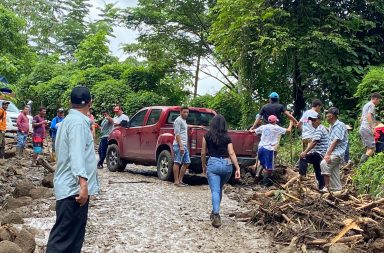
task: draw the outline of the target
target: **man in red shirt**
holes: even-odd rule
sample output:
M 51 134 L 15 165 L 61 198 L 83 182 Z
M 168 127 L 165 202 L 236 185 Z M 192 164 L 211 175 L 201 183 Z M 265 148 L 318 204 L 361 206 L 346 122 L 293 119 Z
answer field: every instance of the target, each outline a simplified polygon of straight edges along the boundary
M 29 107 L 25 106 L 23 110 L 19 115 L 17 119 L 17 129 L 18 127 L 17 138 L 16 153 L 18 156 L 22 156 L 24 151 L 25 144 L 28 136 L 29 130 L 29 121 L 28 117 L 29 113 Z

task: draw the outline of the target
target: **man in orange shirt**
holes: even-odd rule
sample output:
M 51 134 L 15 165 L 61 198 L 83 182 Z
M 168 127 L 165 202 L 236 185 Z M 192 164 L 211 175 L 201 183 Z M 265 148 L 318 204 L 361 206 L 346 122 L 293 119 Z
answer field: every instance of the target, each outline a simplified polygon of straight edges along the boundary
M 0 164 L 4 164 L 5 146 L 5 139 L 6 123 L 7 120 L 6 119 L 7 112 L 6 111 L 10 102 L 8 101 L 3 101 L 2 106 L 0 109 Z

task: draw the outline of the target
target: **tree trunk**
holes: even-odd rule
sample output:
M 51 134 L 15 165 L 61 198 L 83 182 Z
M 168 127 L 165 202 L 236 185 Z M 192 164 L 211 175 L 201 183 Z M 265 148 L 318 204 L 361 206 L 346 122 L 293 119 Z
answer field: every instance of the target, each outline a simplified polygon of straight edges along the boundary
M 193 98 L 196 98 L 197 94 L 198 83 L 199 79 L 200 65 L 201 58 L 201 54 L 200 53 L 198 54 L 197 63 L 195 77 L 194 87 L 194 91 Z
M 299 118 L 301 116 L 302 112 L 305 108 L 304 88 L 302 84 L 302 78 L 300 70 L 298 65 L 298 61 L 296 57 L 295 58 L 294 63 L 293 84 L 293 88 L 294 108 L 294 116 L 295 118 Z

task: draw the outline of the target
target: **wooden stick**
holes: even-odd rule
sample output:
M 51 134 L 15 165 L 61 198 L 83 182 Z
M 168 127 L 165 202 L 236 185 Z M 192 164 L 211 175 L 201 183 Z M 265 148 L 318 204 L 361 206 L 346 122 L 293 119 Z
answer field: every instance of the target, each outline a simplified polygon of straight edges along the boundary
M 287 215 L 283 214 L 282 213 L 282 217 L 288 222 L 286 223 L 293 223 L 291 219 L 289 219 Z
M 382 198 L 378 200 L 362 206 L 356 209 L 361 210 L 366 210 L 366 209 L 368 210 L 373 208 L 379 205 L 384 204 L 384 198 Z
M 51 173 L 55 172 L 54 166 L 53 168 L 44 158 L 40 157 L 37 160 L 40 165 L 41 165 L 50 172 L 53 172 Z
M 373 211 L 378 214 L 382 216 L 384 216 L 384 210 L 381 209 L 377 207 L 373 208 L 372 207 L 372 211 Z
M 289 194 L 285 192 L 282 192 L 284 195 L 298 202 L 301 202 L 301 200 L 296 197 Z
M 339 239 L 341 240 L 337 241 L 341 243 L 350 242 L 356 241 L 364 238 L 363 237 L 362 235 L 355 235 L 353 236 L 346 237 Z M 309 245 L 321 245 L 328 244 L 330 241 L 327 239 L 319 239 L 306 243 Z
M 286 189 L 288 188 L 298 180 L 300 176 L 298 176 L 300 175 L 296 176 L 290 179 L 286 184 L 282 185 L 282 188 Z

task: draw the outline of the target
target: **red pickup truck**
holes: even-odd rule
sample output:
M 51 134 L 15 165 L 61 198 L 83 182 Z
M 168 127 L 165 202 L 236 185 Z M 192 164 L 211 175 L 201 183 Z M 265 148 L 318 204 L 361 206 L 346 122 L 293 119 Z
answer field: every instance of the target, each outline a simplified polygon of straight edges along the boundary
M 109 136 L 107 154 L 107 166 L 110 171 L 123 171 L 128 163 L 133 163 L 143 165 L 157 166 L 158 177 L 162 180 L 171 180 L 173 173 L 172 169 L 173 163 L 173 147 L 174 135 L 173 124 L 180 112 L 180 107 L 176 106 L 155 106 L 140 109 L 125 126 L 116 127 Z M 190 112 L 187 121 L 188 125 L 197 127 L 189 127 L 189 141 L 188 145 L 191 158 L 190 172 L 195 173 L 202 173 L 201 158 L 201 153 L 202 139 L 207 130 L 210 121 L 217 114 L 213 110 L 201 108 L 190 108 Z M 254 164 L 255 160 L 258 141 L 258 137 L 254 134 L 247 131 L 233 131 L 229 131 L 240 166 L 248 166 Z M 206 130 L 197 126 L 207 126 Z

